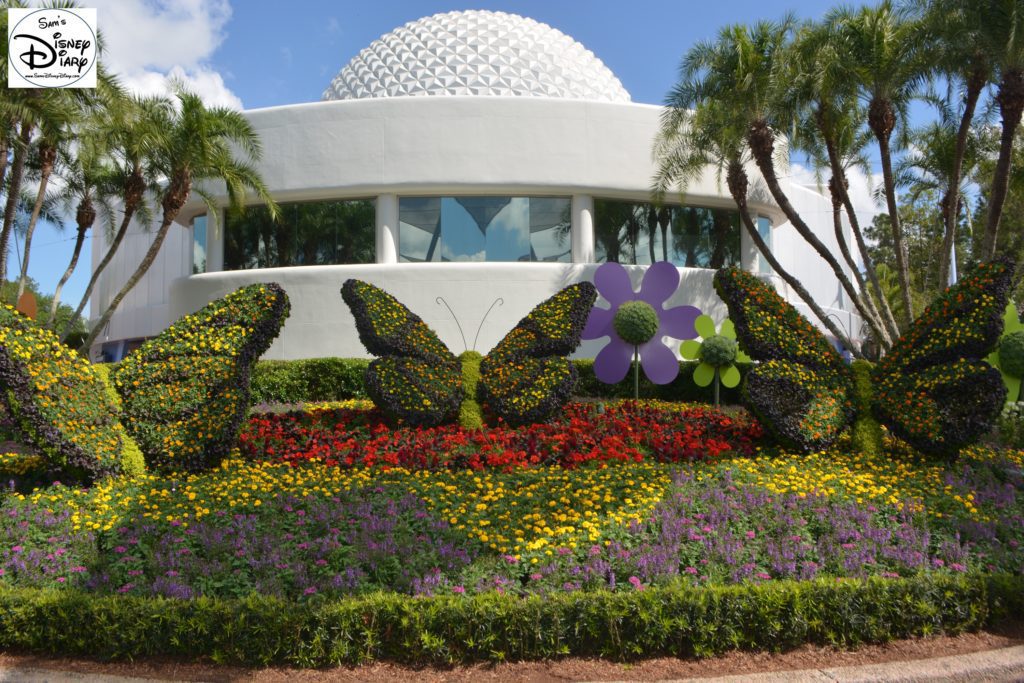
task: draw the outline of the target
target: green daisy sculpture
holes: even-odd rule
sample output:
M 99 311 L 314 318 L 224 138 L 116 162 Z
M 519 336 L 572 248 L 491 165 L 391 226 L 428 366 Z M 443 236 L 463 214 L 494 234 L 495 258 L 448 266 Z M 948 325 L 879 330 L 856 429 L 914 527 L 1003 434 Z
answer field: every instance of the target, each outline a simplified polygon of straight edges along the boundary
M 1012 301 L 1007 306 L 1004 316 L 1004 328 L 997 347 L 986 359 L 988 363 L 1000 371 L 1007 390 L 1007 403 L 1014 403 L 1020 400 L 1021 383 L 1024 376 L 1024 324 L 1020 320 L 1016 307 Z
M 695 322 L 695 328 L 701 340 L 688 340 L 681 342 L 680 353 L 684 359 L 701 361 L 693 373 L 693 379 L 698 386 L 705 387 L 714 383 L 714 392 L 715 406 L 719 405 L 720 384 L 730 389 L 738 386 L 741 380 L 741 375 L 735 362 L 747 363 L 751 362 L 750 357 L 739 349 L 734 326 L 731 320 L 725 319 L 717 331 L 713 318 L 707 315 L 700 315 Z

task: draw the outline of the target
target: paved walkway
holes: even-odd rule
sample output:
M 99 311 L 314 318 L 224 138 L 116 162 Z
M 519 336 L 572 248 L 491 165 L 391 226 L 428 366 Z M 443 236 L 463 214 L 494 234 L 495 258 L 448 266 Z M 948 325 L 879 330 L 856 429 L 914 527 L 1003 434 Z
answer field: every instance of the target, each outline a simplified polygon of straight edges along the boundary
M 835 682 L 848 683 L 878 681 L 903 683 L 984 681 L 994 683 L 1024 681 L 1024 645 L 964 655 L 862 666 L 760 673 L 711 678 L 696 678 L 667 681 L 662 683 L 806 683 Z M 34 668 L 0 668 L 0 683 L 142 683 L 155 680 L 149 679 L 56 671 Z

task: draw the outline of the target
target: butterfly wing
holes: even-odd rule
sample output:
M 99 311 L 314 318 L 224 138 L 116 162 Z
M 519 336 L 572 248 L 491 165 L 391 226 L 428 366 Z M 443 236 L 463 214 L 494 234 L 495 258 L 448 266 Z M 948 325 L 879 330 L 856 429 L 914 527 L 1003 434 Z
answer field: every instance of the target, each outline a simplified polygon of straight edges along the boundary
M 162 469 L 195 471 L 215 465 L 231 450 L 248 406 L 250 369 L 276 338 L 290 309 L 288 297 L 276 282 L 247 286 L 209 304 L 192 315 L 185 316 L 125 358 L 113 375 L 114 386 L 121 396 L 128 431 L 136 439 L 148 463 Z
M 19 434 L 44 454 L 53 473 L 88 481 L 114 474 L 120 470 L 124 431 L 118 416 L 118 409 L 108 395 L 104 382 L 88 361 L 69 349 L 55 336 L 9 306 L 0 306 L 0 399 L 18 430 Z
M 496 414 L 509 423 L 515 425 L 545 420 L 568 400 L 576 384 L 577 374 L 575 367 L 567 358 L 579 345 L 583 329 L 597 296 L 596 287 L 587 282 L 566 287 L 536 307 L 507 334 L 480 363 L 479 398 Z
M 995 260 L 981 265 L 943 293 L 916 319 L 907 333 L 896 342 L 874 370 L 875 395 L 873 405 L 876 416 L 894 432 L 925 453 L 949 456 L 990 430 L 1007 393 L 999 371 L 980 361 L 995 347 L 1002 332 L 1004 314 L 1012 286 L 1014 265 L 1006 260 Z
M 849 423 L 854 413 L 850 370 L 823 334 L 769 285 L 752 274 L 737 268 L 727 268 L 717 271 L 714 280 L 716 291 L 727 306 L 741 348 L 751 357 L 762 362 L 748 374 L 742 393 L 749 408 L 782 443 L 807 451 L 819 450 L 830 444 Z
M 350 279 L 344 283 L 341 292 L 354 317 L 360 340 L 370 353 L 380 357 L 369 364 L 366 376 L 367 391 L 374 403 L 388 415 L 413 425 L 430 426 L 439 424 L 456 414 L 462 399 L 462 381 L 459 361 L 423 320 L 385 291 L 366 282 Z

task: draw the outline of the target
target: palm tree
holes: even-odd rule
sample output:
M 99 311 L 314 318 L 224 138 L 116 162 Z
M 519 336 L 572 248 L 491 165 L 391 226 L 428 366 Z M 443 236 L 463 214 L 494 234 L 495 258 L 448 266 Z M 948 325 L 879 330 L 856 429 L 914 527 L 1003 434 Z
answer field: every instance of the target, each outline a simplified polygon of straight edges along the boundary
M 153 219 L 146 196 L 160 193 L 153 157 L 162 133 L 160 126 L 174 114 L 171 100 L 160 97 L 122 97 L 109 102 L 103 120 L 97 122 L 98 133 L 109 140 L 113 152 L 110 156 L 107 179 L 110 191 L 118 197 L 123 211 L 121 223 L 110 241 L 107 251 L 95 267 L 79 303 L 64 329 L 59 331 L 63 339 L 72 330 L 80 317 L 100 277 L 119 249 L 133 219 L 137 216 L 143 224 L 149 224 Z
M 737 206 L 744 229 L 772 268 L 797 294 L 830 333 L 852 352 L 859 356 L 859 352 L 848 337 L 821 308 L 799 280 L 783 268 L 761 236 L 751 215 L 748 200 L 750 182 L 746 169 L 746 127 L 735 117 L 732 103 L 723 98 L 699 98 L 700 85 L 685 75 L 689 68 L 684 60 L 683 77 L 670 94 L 661 121 L 661 127 L 655 143 L 654 155 L 659 166 L 654 179 L 654 192 L 659 201 L 670 191 L 684 192 L 688 185 L 702 177 L 709 167 L 716 170 L 720 182 L 724 171 L 728 190 Z M 693 50 L 705 50 L 710 47 L 706 44 L 698 44 Z
M 699 44 L 688 52 L 681 68 L 681 79 L 692 84 L 687 90 L 692 99 L 672 106 L 698 106 L 703 101 L 714 100 L 726 105 L 725 114 L 733 119 L 731 126 L 743 131 L 743 140 L 749 148 L 772 197 L 801 236 L 829 266 L 859 313 L 878 338 L 886 338 L 887 334 L 875 311 L 851 282 L 842 265 L 797 212 L 782 187 L 776 169 L 776 155 L 786 152 L 787 144 L 777 145 L 782 130 L 791 117 L 779 78 L 785 60 L 789 58 L 788 43 L 795 27 L 795 20 L 788 15 L 778 22 L 761 21 L 751 26 L 735 25 L 723 28 L 715 42 Z
M 47 189 L 51 175 L 58 160 L 58 154 L 66 158 L 70 152 L 68 146 L 74 133 L 74 129 L 83 112 L 80 98 L 69 96 L 67 90 L 57 88 L 47 91 L 45 105 L 48 112 L 39 120 L 39 134 L 34 143 L 35 161 L 39 175 L 35 200 L 26 229 L 17 295 L 20 299 L 26 287 L 33 235 L 47 194 Z
M 63 193 L 66 205 L 75 209 L 76 240 L 69 264 L 56 286 L 53 296 L 47 327 L 52 328 L 56 323 L 56 314 L 61 298 L 62 290 L 76 268 L 86 236 L 100 212 L 111 218 L 114 214 L 110 201 L 109 172 L 105 163 L 109 148 L 109 139 L 96 129 L 87 130 L 86 134 L 79 138 L 79 147 L 76 154 L 69 160 L 62 175 L 65 185 Z
M 83 343 L 83 348 L 87 350 L 110 320 L 122 300 L 144 276 L 155 259 L 174 220 L 194 190 L 205 200 L 210 209 L 210 215 L 216 215 L 212 196 L 201 186 L 193 186 L 208 180 L 224 182 L 231 208 L 239 212 L 244 204 L 246 190 L 252 189 L 267 205 L 274 218 L 279 212 L 260 176 L 249 162 L 258 160 L 261 155 L 261 146 L 257 135 L 248 121 L 239 112 L 222 107 L 206 108 L 197 94 L 180 89 L 176 95 L 180 109 L 164 121 L 158 144 L 154 148 L 155 166 L 166 175 L 166 183 L 160 197 L 162 219 L 151 246 L 135 271 L 110 303 Z M 236 158 L 236 151 L 244 157 L 241 161 Z
M 948 93 L 945 99 L 933 98 L 944 124 L 950 126 L 958 110 L 959 116 L 952 153 L 942 176 L 944 184 L 941 206 L 944 228 L 939 274 L 939 283 L 948 283 L 953 245 L 956 238 L 963 167 L 969 144 L 972 124 L 981 94 L 993 77 L 993 60 L 985 34 L 994 18 L 986 13 L 986 3 L 975 0 L 912 0 L 910 10 L 918 20 L 917 26 L 921 34 L 919 44 L 926 46 L 926 59 L 947 83 Z M 955 99 L 962 99 L 962 105 L 950 106 Z
M 793 137 L 794 146 L 802 148 L 814 162 L 816 169 L 829 168 L 831 175 L 828 184 L 833 204 L 833 218 L 837 243 L 858 284 L 860 291 L 867 292 L 866 283 L 849 250 L 837 210 L 840 205 L 844 210 L 875 297 L 865 297 L 865 304 L 874 310 L 889 336 L 878 340 L 884 349 L 899 336 L 899 330 L 888 301 L 882 294 L 881 287 L 859 221 L 848 192 L 848 170 L 857 167 L 869 173 L 870 168 L 864 153 L 870 134 L 865 130 L 866 114 L 858 105 L 855 87 L 841 75 L 842 56 L 829 24 L 806 24 L 798 32 L 782 65 L 782 82 L 790 84 L 783 94 L 785 108 L 791 110 L 797 134 Z
M 825 21 L 832 26 L 839 51 L 844 54 L 840 76 L 857 85 L 860 97 L 867 104 L 867 122 L 879 146 L 886 202 L 890 220 L 904 311 L 904 324 L 908 326 L 912 318 L 911 288 L 906 248 L 897 207 L 892 155 L 893 132 L 905 133 L 908 106 L 926 72 L 922 64 L 918 47 L 919 31 L 915 25 L 894 8 L 890 0 L 885 0 L 877 6 L 854 9 L 844 7 L 831 11 Z

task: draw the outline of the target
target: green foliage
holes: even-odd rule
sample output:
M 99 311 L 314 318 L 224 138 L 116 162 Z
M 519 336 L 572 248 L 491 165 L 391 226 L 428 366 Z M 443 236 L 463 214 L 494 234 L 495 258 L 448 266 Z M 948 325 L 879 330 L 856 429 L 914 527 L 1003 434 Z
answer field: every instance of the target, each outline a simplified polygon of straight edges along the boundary
M 474 351 L 466 351 L 459 356 L 462 370 L 462 382 L 463 398 L 459 414 L 459 424 L 466 429 L 480 429 L 483 425 L 483 416 L 481 407 L 477 400 L 482 355 Z
M 446 665 L 458 662 L 536 660 L 568 656 L 602 657 L 620 661 L 653 656 L 706 657 L 738 649 L 780 651 L 806 644 L 847 647 L 911 637 L 969 632 L 1021 611 L 1024 577 L 1005 575 L 994 576 L 925 574 L 903 579 L 821 580 L 694 588 L 677 585 L 630 592 L 588 592 L 525 597 L 495 593 L 410 599 L 402 594 L 378 593 L 338 600 L 291 603 L 275 598 L 254 596 L 234 601 L 201 598 L 190 600 L 93 596 L 79 592 L 0 588 L 0 649 L 56 655 L 124 659 L 160 656 L 210 658 L 215 662 L 262 666 L 274 663 L 311 667 L 350 665 L 382 660 L 418 665 Z
M 365 374 L 370 360 L 353 358 L 316 358 L 285 361 L 271 360 L 257 362 L 253 368 L 251 380 L 251 395 L 253 403 L 290 403 L 331 401 L 367 398 L 364 383 Z
M 1003 447 L 1018 449 L 1024 449 L 1024 402 L 1014 402 L 1005 404 L 997 423 L 999 442 Z
M 584 327 L 597 297 L 597 291 L 593 284 L 585 282 L 566 287 L 537 306 L 491 350 L 480 366 L 479 397 L 489 410 L 511 425 L 518 425 L 546 421 L 567 402 L 576 387 L 577 375 L 575 365 L 565 357 L 578 347 Z
M 738 346 L 736 341 L 720 334 L 716 334 L 704 340 L 701 345 L 700 356 L 702 361 L 714 367 L 719 368 L 727 366 L 735 361 L 737 356 Z
M 619 306 L 613 319 L 613 327 L 620 338 L 629 344 L 640 345 L 645 343 L 652 339 L 657 332 L 659 325 L 659 319 L 652 306 L 646 302 L 637 300 L 638 301 L 627 301 Z
M 1016 331 L 1001 338 L 998 348 L 1000 368 L 1006 373 L 1013 376 L 1024 377 L 1024 331 Z
M 56 335 L 41 328 L 9 306 L 0 307 L 0 393 L 21 437 L 42 453 L 51 472 L 76 480 L 90 481 L 117 473 L 120 469 L 124 430 L 118 419 L 119 411 L 105 393 L 102 381 L 94 372 L 90 363 L 60 343 Z
M 851 435 L 853 448 L 858 451 L 872 455 L 878 455 L 882 452 L 883 436 L 881 428 L 878 422 L 873 416 L 871 410 L 873 393 L 871 376 L 872 366 L 868 361 L 857 360 L 852 363 L 851 367 L 853 374 L 853 396 L 857 415 L 854 422 Z
M 133 438 L 125 432 L 122 436 L 121 472 L 129 476 L 137 476 L 145 473 L 145 463 L 143 453 Z M 120 414 L 122 408 L 122 401 L 114 387 L 111 378 L 112 368 L 110 364 L 95 364 L 91 367 L 103 383 L 103 389 L 107 399 L 116 407 Z
M 121 362 L 113 378 L 115 386 L 123 401 L 127 427 L 142 449 L 148 465 L 161 469 L 197 471 L 217 465 L 233 445 L 249 403 L 249 380 L 251 366 L 277 336 L 289 311 L 288 297 L 278 284 L 268 283 L 244 287 L 179 320 Z

